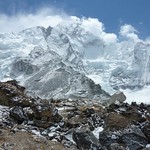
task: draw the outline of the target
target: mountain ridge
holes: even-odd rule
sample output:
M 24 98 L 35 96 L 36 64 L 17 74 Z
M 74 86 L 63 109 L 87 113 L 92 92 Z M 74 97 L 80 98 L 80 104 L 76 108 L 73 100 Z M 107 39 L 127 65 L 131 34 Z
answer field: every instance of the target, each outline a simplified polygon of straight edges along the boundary
M 54 98 L 85 97 L 95 99 L 109 99 L 107 94 L 101 89 L 101 86 L 107 92 L 115 91 L 121 88 L 125 89 L 127 88 L 132 89 L 140 87 L 141 88 L 150 83 L 150 70 L 149 72 L 150 60 L 149 53 L 150 45 L 144 41 L 139 40 L 134 31 L 130 31 L 126 34 L 121 27 L 120 34 L 123 40 L 122 41 L 112 33 L 106 33 L 102 24 L 95 19 L 83 19 L 73 17 L 67 23 L 65 21 L 54 27 L 45 28 L 40 26 L 23 30 L 18 33 L 6 34 L 1 34 L 0 45 L 0 60 L 1 64 L 0 68 L 1 72 L 0 77 L 0 81 L 9 78 L 15 79 L 25 86 L 29 92 L 44 98 Z M 94 76 L 100 77 L 97 83 L 101 85 L 99 87 L 93 83 Z M 90 84 L 94 85 L 95 89 L 99 93 L 93 93 Z

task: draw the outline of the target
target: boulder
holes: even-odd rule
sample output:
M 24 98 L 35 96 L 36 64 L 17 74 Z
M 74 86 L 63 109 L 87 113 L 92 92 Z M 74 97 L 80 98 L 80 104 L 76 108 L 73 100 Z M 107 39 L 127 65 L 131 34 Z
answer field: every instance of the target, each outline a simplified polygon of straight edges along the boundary
M 83 114 L 87 117 L 91 117 L 91 115 L 95 113 L 94 109 L 92 108 L 85 108 L 87 109 L 83 110 Z
M 16 106 L 27 107 L 32 105 L 34 100 L 33 98 L 28 97 L 24 94 L 25 88 L 17 84 L 17 81 L 13 80 L 12 81 L 2 82 L 0 82 L 0 105 L 11 106 Z
M 49 104 L 41 103 L 37 104 L 36 104 L 31 107 L 32 110 L 34 115 L 33 120 L 36 126 L 44 128 L 48 128 L 49 127 L 53 124 L 58 123 L 62 120 L 62 118 L 58 113 L 57 109 L 53 106 Z
M 128 119 L 127 119 L 123 116 L 122 115 L 115 112 L 112 112 L 108 114 L 105 119 L 106 127 L 106 128 L 110 128 L 119 129 L 127 127 L 128 123 L 129 123 Z
M 143 126 L 142 130 L 145 135 L 147 137 L 149 144 L 150 142 L 150 122 L 148 122 Z
M 103 131 L 99 133 L 99 141 L 101 145 L 106 147 L 108 149 L 109 148 L 111 144 L 116 143 L 118 143 L 120 140 L 120 136 L 117 136 L 111 132 L 107 131 Z
M 10 105 L 13 106 L 29 107 L 31 107 L 34 103 L 35 99 L 28 97 L 24 95 L 20 95 L 18 96 L 12 97 L 10 101 Z
M 68 119 L 68 120 L 65 121 L 66 126 L 70 128 L 74 128 L 79 127 L 81 123 L 83 118 L 81 116 L 77 115 L 73 117 Z
M 126 148 L 121 145 L 117 143 L 112 143 L 109 147 L 110 150 L 126 150 Z
M 126 97 L 123 92 L 118 92 L 114 94 L 110 97 L 110 103 L 114 103 L 118 102 L 123 103 L 126 99 Z
M 122 135 L 121 139 L 123 143 L 127 146 L 129 146 L 127 147 L 131 150 L 136 150 L 144 148 L 148 143 L 148 141 L 144 138 L 134 133 L 129 133 Z
M 80 149 L 78 150 L 101 150 L 102 148 L 102 147 L 96 137 L 95 137 L 91 131 L 76 131 L 74 132 L 73 133 L 73 139 L 76 143 L 78 148 Z
M 51 105 L 39 104 L 37 104 L 35 105 L 32 106 L 33 113 L 34 111 L 34 116 L 35 118 L 40 120 L 41 119 L 44 117 L 48 119 L 52 117 L 53 113 L 53 107 Z
M 88 118 L 88 123 L 91 128 L 93 128 L 94 131 L 94 127 L 95 128 L 99 127 L 103 125 L 103 120 L 96 112 L 94 115 L 93 113 L 89 119 Z
M 20 124 L 24 122 L 23 121 L 27 120 L 27 116 L 25 115 L 23 110 L 22 107 L 18 106 L 15 106 L 11 108 L 10 111 L 10 117 L 11 117 Z
M 120 112 L 123 116 L 127 118 L 130 122 L 144 122 L 145 120 L 142 116 L 141 112 L 139 111 L 139 107 L 135 102 L 131 102 L 133 103 L 125 109 L 127 110 L 125 111 Z
M 45 129 L 53 125 L 52 122 L 51 122 L 47 120 L 41 120 L 35 119 L 33 120 L 35 125 L 36 126 L 40 128 L 45 128 Z

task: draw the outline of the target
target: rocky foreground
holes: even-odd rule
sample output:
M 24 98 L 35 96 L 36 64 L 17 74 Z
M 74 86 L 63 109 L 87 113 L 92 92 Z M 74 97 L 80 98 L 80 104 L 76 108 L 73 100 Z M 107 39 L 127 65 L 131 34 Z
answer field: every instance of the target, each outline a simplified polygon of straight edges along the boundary
M 150 150 L 150 105 L 132 103 L 131 105 L 124 103 L 125 96 L 121 93 L 116 94 L 111 97 L 111 104 L 101 104 L 96 101 L 87 99 L 77 100 L 66 99 L 62 100 L 42 100 L 39 98 L 34 98 L 28 97 L 25 93 L 25 88 L 18 85 L 16 81 L 9 81 L 4 83 L 0 82 L 0 150 L 71 150 L 132 150 Z

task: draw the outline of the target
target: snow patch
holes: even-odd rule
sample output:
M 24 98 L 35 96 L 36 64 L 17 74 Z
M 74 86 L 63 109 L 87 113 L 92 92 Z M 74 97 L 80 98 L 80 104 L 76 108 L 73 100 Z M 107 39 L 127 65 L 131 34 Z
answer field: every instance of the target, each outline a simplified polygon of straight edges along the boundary
M 140 90 L 133 90 L 135 91 L 131 90 L 127 89 L 128 90 L 122 90 L 126 96 L 127 97 L 126 102 L 130 104 L 133 102 L 137 102 L 139 105 L 141 103 L 150 104 L 150 86 L 147 86 L 142 89 Z
M 99 138 L 99 133 L 103 131 L 103 127 L 98 127 L 96 128 L 91 132 L 95 135 L 95 136 L 98 140 Z

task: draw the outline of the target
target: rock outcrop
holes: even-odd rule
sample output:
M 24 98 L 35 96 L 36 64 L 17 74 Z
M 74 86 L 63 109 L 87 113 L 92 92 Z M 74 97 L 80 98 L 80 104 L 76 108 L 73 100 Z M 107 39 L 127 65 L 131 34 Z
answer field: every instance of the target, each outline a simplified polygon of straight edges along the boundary
M 19 138 L 24 149 L 27 145 L 22 141 L 21 132 L 28 140 L 29 147 L 34 148 L 30 145 L 30 141 L 35 142 L 34 140 L 30 140 L 32 136 L 39 140 L 36 149 L 40 149 L 45 148 L 45 149 L 51 145 L 56 149 L 60 148 L 66 150 L 66 149 L 71 150 L 126 150 L 124 149 L 133 150 L 146 149 L 149 147 L 150 139 L 149 129 L 150 117 L 150 105 L 146 105 L 142 103 L 138 106 L 136 103 L 128 104 L 123 102 L 111 103 L 106 105 L 102 104 L 98 101 L 90 99 L 82 99 L 74 100 L 70 99 L 56 100 L 46 100 L 38 98 L 33 98 L 29 97 L 24 93 L 25 89 L 18 85 L 16 81 L 11 81 L 4 83 L 0 83 L 0 124 L 1 128 L 0 133 L 0 149 L 14 149 L 21 145 L 16 145 L 15 139 Z M 50 145 L 42 144 L 43 139 L 38 138 L 42 136 L 46 138 L 44 143 L 49 143 Z M 52 141 L 56 141 L 55 145 Z M 115 101 L 118 101 L 117 97 Z M 12 139 L 12 136 L 16 138 Z

